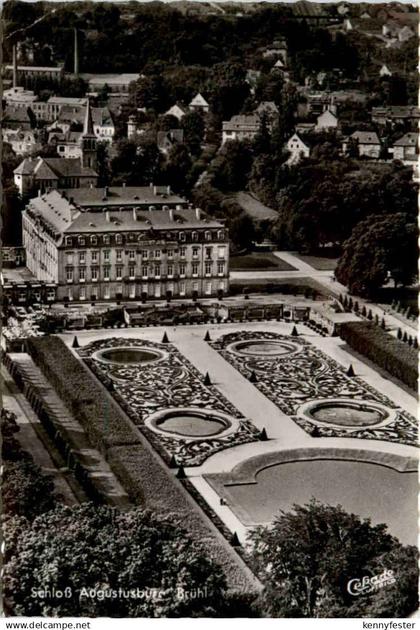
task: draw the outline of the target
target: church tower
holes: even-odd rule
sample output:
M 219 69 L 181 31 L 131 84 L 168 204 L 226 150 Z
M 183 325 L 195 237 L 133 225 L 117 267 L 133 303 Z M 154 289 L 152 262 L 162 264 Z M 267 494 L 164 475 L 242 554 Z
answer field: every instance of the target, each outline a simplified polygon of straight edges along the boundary
M 92 116 L 89 99 L 87 99 L 83 133 L 80 140 L 81 144 L 82 158 L 82 166 L 92 168 L 90 169 L 96 170 L 97 166 L 97 141 L 93 127 Z

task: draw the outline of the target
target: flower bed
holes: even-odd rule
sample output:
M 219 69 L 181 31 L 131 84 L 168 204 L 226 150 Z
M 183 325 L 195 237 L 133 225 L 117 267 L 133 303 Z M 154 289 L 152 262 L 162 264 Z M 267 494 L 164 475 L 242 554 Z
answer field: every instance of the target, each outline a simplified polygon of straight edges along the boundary
M 115 399 L 167 463 L 175 456 L 177 463 L 186 466 L 199 466 L 210 456 L 217 452 L 233 446 L 259 440 L 259 431 L 251 422 L 243 417 L 238 411 L 214 386 L 204 383 L 203 377 L 193 365 L 170 344 L 160 344 L 134 339 L 108 338 L 95 341 L 78 350 L 79 354 L 92 371 L 108 388 Z M 206 411 L 220 412 L 235 419 L 235 430 L 218 435 L 201 437 L 202 438 L 164 434 L 147 425 L 148 418 L 167 409 L 181 409 L 186 407 L 192 407 Z M 163 352 L 167 355 L 164 361 L 146 364 L 134 364 L 120 365 L 100 361 L 101 350 L 124 347 Z
M 408 413 L 400 409 L 388 398 L 371 387 L 358 377 L 348 376 L 344 368 L 301 337 L 284 336 L 269 332 L 238 331 L 228 334 L 208 343 L 241 373 L 248 378 L 255 376 L 255 386 L 303 429 L 312 435 L 319 437 L 350 437 L 381 440 L 417 445 L 417 423 L 415 418 Z M 385 425 L 368 427 L 337 427 L 320 426 L 299 414 L 299 409 L 306 402 L 324 399 L 353 399 L 357 401 L 367 401 L 378 402 L 395 411 L 392 421 Z M 276 357 L 259 355 L 249 356 L 235 352 L 235 343 L 249 340 L 272 340 L 290 344 L 291 340 L 300 348 L 297 352 Z

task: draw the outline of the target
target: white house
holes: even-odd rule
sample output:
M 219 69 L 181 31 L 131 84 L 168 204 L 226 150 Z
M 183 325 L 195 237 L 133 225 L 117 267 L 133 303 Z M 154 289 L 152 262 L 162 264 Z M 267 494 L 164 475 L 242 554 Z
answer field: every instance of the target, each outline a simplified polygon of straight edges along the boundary
M 27 90 L 22 87 L 17 86 L 3 91 L 2 95 L 2 99 L 6 102 L 7 105 L 13 105 L 16 107 L 25 107 L 32 106 L 32 104 L 38 100 L 38 98 L 33 91 Z
M 351 21 L 349 20 L 351 19 L 346 18 L 343 23 L 343 27 L 345 31 L 349 32 L 349 31 L 353 30 L 353 26 Z
M 416 132 L 408 132 L 396 141 L 394 143 L 392 149 L 389 150 L 393 154 L 393 158 L 398 160 L 405 161 L 412 161 L 416 160 L 419 153 L 419 134 Z
M 386 64 L 383 64 L 380 69 L 379 71 L 379 75 L 382 77 L 388 76 L 392 76 L 392 72 Z
M 289 139 L 286 144 L 286 149 L 289 151 L 290 155 L 287 161 L 288 164 L 296 164 L 304 157 L 309 157 L 310 153 L 310 148 L 309 144 L 305 143 L 300 136 L 296 132 Z
M 37 134 L 33 130 L 17 129 L 18 130 L 3 128 L 2 133 L 3 142 L 10 144 L 13 150 L 16 155 L 23 155 L 33 153 L 41 149 L 42 145 L 38 140 Z
M 183 105 L 179 103 L 175 103 L 170 109 L 165 112 L 165 115 L 169 116 L 173 116 L 179 120 L 181 120 L 188 112 L 188 108 L 187 108 Z
M 193 111 L 197 111 L 207 113 L 209 110 L 209 104 L 199 92 L 191 101 L 189 105 L 189 109 Z
M 399 30 L 398 35 L 398 41 L 403 42 L 407 41 L 412 38 L 415 34 L 412 29 L 408 26 L 404 26 Z
M 336 115 L 328 109 L 321 114 L 317 117 L 317 122 L 315 128 L 316 131 L 326 130 L 333 129 L 337 129 L 338 125 L 338 119 Z

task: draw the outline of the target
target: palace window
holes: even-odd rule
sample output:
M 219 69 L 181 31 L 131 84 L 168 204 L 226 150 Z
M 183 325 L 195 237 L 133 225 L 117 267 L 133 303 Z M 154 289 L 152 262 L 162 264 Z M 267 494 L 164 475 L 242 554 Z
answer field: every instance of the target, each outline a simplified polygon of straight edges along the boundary
M 142 266 L 142 276 L 143 278 L 147 278 L 148 276 L 148 267 L 149 266 L 146 265 Z
M 135 277 L 135 266 L 131 265 L 130 265 L 128 269 L 129 271 L 129 277 L 130 279 L 134 279 Z
M 193 258 L 198 258 L 199 252 L 199 247 L 193 247 L 192 250 L 192 254 Z
M 225 258 L 226 247 L 224 246 L 219 246 L 218 249 L 218 258 Z
M 186 239 L 186 237 L 185 232 L 180 232 L 179 235 L 179 240 L 181 241 L 185 241 Z
M 115 240 L 116 244 L 122 244 L 123 238 L 122 240 L 122 235 L 120 234 L 116 234 L 115 236 Z
M 86 260 L 86 252 L 82 251 L 80 252 L 79 253 L 79 264 L 85 264 Z
M 123 267 L 121 265 L 117 265 L 116 268 L 116 279 L 119 280 L 122 278 Z
M 103 251 L 104 261 L 109 261 L 110 259 L 110 250 L 105 250 Z
M 217 265 L 218 274 L 221 275 L 223 275 L 225 271 L 225 263 L 223 262 L 218 262 Z
M 116 259 L 117 261 L 121 261 L 122 259 L 122 250 L 116 250 Z
M 186 247 L 180 247 L 179 252 L 179 254 L 181 258 L 185 258 L 186 254 Z
M 91 274 L 92 282 L 97 282 L 98 278 L 98 267 L 92 267 L 91 270 Z
M 193 276 L 197 276 L 198 275 L 198 271 L 199 265 L 198 263 L 192 263 L 192 274 Z
M 198 239 L 198 232 L 194 231 L 193 233 L 192 231 L 192 239 L 193 241 L 197 241 Z
M 110 277 L 110 266 L 104 266 L 103 269 L 103 277 L 105 281 L 109 281 Z
M 130 250 L 129 249 L 128 254 L 130 260 L 135 260 L 136 256 L 135 254 L 135 250 Z
M 91 256 L 92 263 L 93 262 L 97 262 L 98 258 L 98 252 L 96 251 L 92 251 Z
M 172 259 L 174 255 L 174 250 L 170 249 L 169 249 L 167 253 L 168 258 Z
M 210 231 L 205 231 L 205 240 L 207 241 L 211 241 L 212 237 L 212 235 Z
M 223 230 L 219 230 L 217 234 L 218 240 L 224 240 L 224 232 Z
M 180 275 L 181 276 L 185 277 L 186 269 L 186 264 L 184 263 L 180 263 L 179 267 L 179 271 Z
M 205 265 L 205 272 L 206 276 L 210 276 L 212 271 L 212 263 L 210 262 L 206 262 Z
M 97 243 L 97 237 L 93 235 L 90 237 L 90 241 L 92 245 L 96 245 Z
M 78 239 L 78 244 L 82 246 L 86 245 L 85 244 L 85 238 L 81 236 L 79 236 Z
M 174 269 L 174 265 L 172 264 L 168 264 L 167 269 L 167 273 L 168 277 L 172 277 L 173 275 Z
M 73 281 L 73 269 L 67 269 L 66 272 L 66 277 L 67 283 L 72 283 Z
M 82 282 L 80 283 L 85 282 L 86 278 L 86 271 L 84 267 L 81 267 L 79 270 L 79 281 Z

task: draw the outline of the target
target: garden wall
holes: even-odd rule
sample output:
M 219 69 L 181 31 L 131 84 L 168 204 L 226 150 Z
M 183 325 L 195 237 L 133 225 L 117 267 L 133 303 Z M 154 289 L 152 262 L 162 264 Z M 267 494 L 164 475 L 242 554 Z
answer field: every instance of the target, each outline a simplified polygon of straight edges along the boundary
M 340 325 L 339 330 L 340 337 L 352 348 L 375 363 L 400 380 L 417 393 L 418 369 L 418 351 L 390 335 L 374 324 L 365 322 L 348 322 Z

